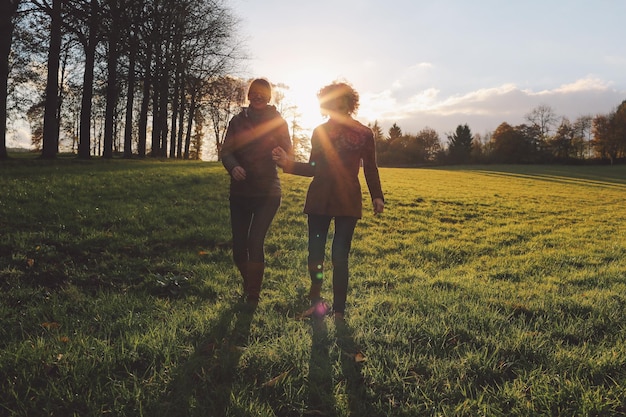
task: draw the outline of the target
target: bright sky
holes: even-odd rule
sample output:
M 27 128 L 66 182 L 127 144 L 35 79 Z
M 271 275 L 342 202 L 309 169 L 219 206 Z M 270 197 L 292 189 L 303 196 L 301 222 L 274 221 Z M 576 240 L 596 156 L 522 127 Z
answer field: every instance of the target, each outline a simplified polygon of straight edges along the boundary
M 271 82 L 287 84 L 302 115 L 302 123 L 313 126 L 320 121 L 315 94 L 319 88 L 336 79 L 349 81 L 361 93 L 361 107 L 356 118 L 366 123 L 378 120 L 385 133 L 394 121 L 407 133 L 416 133 L 426 127 L 436 129 L 443 140 L 461 124 L 468 124 L 473 133 L 492 132 L 502 121 L 514 125 L 524 123 L 524 116 L 539 105 L 548 105 L 560 116 L 567 116 L 571 121 L 582 115 L 605 114 L 615 109 L 626 97 L 626 26 L 623 21 L 626 11 L 626 0 L 537 0 L 515 1 L 487 0 L 229 0 L 229 5 L 241 21 L 239 29 L 250 58 L 246 65 L 245 76 L 268 78 Z

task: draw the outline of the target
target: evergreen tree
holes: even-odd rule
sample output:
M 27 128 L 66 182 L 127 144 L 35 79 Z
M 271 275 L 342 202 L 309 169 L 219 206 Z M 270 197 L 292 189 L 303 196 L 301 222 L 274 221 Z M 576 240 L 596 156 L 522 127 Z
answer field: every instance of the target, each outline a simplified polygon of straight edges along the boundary
M 473 137 L 469 125 L 465 124 L 463 125 L 458 125 L 454 134 L 448 135 L 449 147 L 449 158 L 451 163 L 466 163 L 470 162 L 470 157 L 472 149 Z
M 402 137 L 402 131 L 400 127 L 395 123 L 390 127 L 390 128 L 388 132 L 389 134 L 389 141 L 391 142 Z

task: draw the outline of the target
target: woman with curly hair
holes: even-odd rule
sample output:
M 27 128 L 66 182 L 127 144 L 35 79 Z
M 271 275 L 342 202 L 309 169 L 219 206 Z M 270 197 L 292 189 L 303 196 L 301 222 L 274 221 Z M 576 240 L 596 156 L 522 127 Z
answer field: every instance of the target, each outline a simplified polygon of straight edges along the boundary
M 273 149 L 273 159 L 285 172 L 297 175 L 313 177 L 308 190 L 304 211 L 308 216 L 308 269 L 311 281 L 309 296 L 312 305 L 307 314 L 326 314 L 326 305 L 320 295 L 324 277 L 325 248 L 330 224 L 334 219 L 334 237 L 332 242 L 331 257 L 333 269 L 333 309 L 335 318 L 343 320 L 346 304 L 349 274 L 348 259 L 355 227 L 362 214 L 362 195 L 358 174 L 362 164 L 375 215 L 384 211 L 384 199 L 376 159 L 375 143 L 372 131 L 352 117 L 358 109 L 359 96 L 356 90 L 345 82 L 335 82 L 322 88 L 318 94 L 321 112 L 329 119 L 314 129 L 311 140 L 311 153 L 308 163 L 293 161 L 282 147 Z

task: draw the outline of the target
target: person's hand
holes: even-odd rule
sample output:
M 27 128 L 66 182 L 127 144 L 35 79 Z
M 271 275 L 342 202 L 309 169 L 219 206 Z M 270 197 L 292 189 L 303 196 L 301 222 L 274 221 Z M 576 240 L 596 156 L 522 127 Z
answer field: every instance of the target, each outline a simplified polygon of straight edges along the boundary
M 231 171 L 231 175 L 233 179 L 237 181 L 241 181 L 245 180 L 246 176 L 246 172 L 244 168 L 240 166 L 235 166 Z
M 272 158 L 275 163 L 280 167 L 284 167 L 287 161 L 287 154 L 285 150 L 282 147 L 278 146 L 279 147 L 275 147 L 272 151 Z
M 374 214 L 376 215 L 384 212 L 384 200 L 381 198 L 376 198 L 374 199 L 373 200 Z

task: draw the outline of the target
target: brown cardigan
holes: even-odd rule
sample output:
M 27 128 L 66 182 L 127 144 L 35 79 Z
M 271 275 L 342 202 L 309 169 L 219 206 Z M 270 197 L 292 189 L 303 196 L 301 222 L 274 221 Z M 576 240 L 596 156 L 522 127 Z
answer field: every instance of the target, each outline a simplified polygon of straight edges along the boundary
M 235 166 L 242 166 L 246 171 L 246 179 L 242 181 L 236 181 L 231 176 L 230 194 L 249 197 L 281 196 L 281 188 L 276 166 L 272 158 L 272 149 L 278 146 L 282 147 L 288 154 L 292 154 L 292 145 L 287 124 L 273 105 L 261 110 L 256 110 L 252 108 L 245 108 L 230 121 L 221 152 L 222 163 L 226 169 L 230 173 Z
M 307 194 L 304 213 L 315 215 L 362 217 L 362 197 L 361 188 L 358 176 L 362 160 L 365 177 L 371 198 L 384 198 L 381 185 L 376 159 L 375 143 L 371 129 L 352 119 L 344 123 L 332 119 L 314 129 L 311 141 L 312 147 L 309 162 L 290 162 L 285 166 L 284 171 L 297 175 L 313 177 Z

